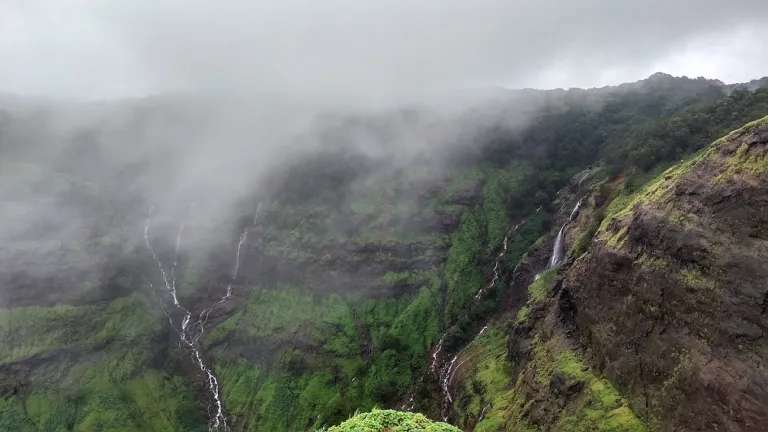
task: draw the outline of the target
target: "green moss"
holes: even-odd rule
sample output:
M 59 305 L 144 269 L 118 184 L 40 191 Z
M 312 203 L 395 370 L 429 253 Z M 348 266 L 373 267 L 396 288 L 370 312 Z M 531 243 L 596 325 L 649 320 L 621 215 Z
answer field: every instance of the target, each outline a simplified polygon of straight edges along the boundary
M 577 258 L 577 259 L 586 253 L 605 216 L 605 210 L 602 208 L 590 208 L 581 211 L 588 213 L 589 222 L 579 237 L 570 250 L 571 255 Z
M 330 432 L 460 432 L 460 429 L 445 423 L 440 423 L 431 421 L 421 414 L 389 410 L 374 410 L 368 413 L 357 414 L 353 417 L 337 426 L 333 426 L 326 431 Z
M 530 285 L 528 289 L 529 296 L 529 300 L 535 302 L 543 300 L 547 297 L 548 292 L 557 277 L 557 267 L 541 272 L 539 278 Z
M 521 324 L 527 321 L 531 311 L 531 306 L 527 304 L 523 306 L 522 306 L 518 312 L 516 319 L 517 324 Z
M 604 432 L 642 432 L 647 429 L 638 420 L 637 416 L 626 406 L 622 406 L 609 412 L 606 418 L 601 423 L 599 426 L 599 431 Z
M 566 409 L 567 414 L 558 421 L 558 426 L 564 431 L 618 430 L 625 431 L 645 431 L 645 426 L 628 408 L 627 403 L 613 386 L 604 378 L 596 374 L 585 364 L 581 355 L 563 346 L 562 342 L 556 337 L 549 341 L 539 343 L 534 350 L 534 359 L 531 363 L 536 370 L 536 378 L 546 386 L 555 372 L 563 373 L 569 379 L 583 382 L 586 390 L 582 394 L 572 405 Z M 610 429 L 619 425 L 620 429 Z
M 628 227 L 624 225 L 618 232 L 610 234 L 606 233 L 606 244 L 611 247 L 615 249 L 621 249 L 625 243 L 628 231 Z
M 754 130 L 755 128 L 763 126 L 768 125 L 768 116 L 766 116 L 748 123 L 741 127 L 732 131 L 725 136 L 718 139 L 712 145 L 716 147 L 734 138 L 736 135 L 750 132 Z
M 538 278 L 528 288 L 528 299 L 526 303 L 518 312 L 516 319 L 517 324 L 521 324 L 527 320 L 533 305 L 546 299 L 549 291 L 557 277 L 558 266 L 541 273 Z
M 637 261 L 642 264 L 656 269 L 663 270 L 667 270 L 673 268 L 672 263 L 660 258 L 655 257 L 647 254 L 643 254 Z
M 496 431 L 500 430 L 533 431 L 533 427 L 526 429 L 524 422 L 518 422 L 512 418 L 519 417 L 523 403 L 514 387 L 516 379 L 512 372 L 507 356 L 507 333 L 500 328 L 490 328 L 480 337 L 475 339 L 462 353 L 460 360 L 463 364 L 463 380 L 462 399 L 468 400 L 468 404 L 455 404 L 454 409 L 461 424 L 467 425 L 475 422 L 485 409 L 485 417 L 475 427 L 475 431 Z M 514 422 L 514 429 L 509 428 Z
M 237 327 L 242 316 L 242 313 L 236 313 L 211 329 L 204 338 L 207 345 L 211 345 L 226 339 Z
M 537 395 L 545 398 L 552 393 L 549 388 L 556 373 L 570 382 L 581 382 L 583 390 L 571 399 L 559 414 L 554 430 L 569 431 L 625 431 L 638 432 L 646 430 L 645 426 L 629 408 L 626 401 L 608 381 L 587 367 L 581 355 L 569 348 L 562 336 L 558 336 L 546 341 L 538 334 L 533 341 L 532 361 L 516 376 L 512 375 L 506 356 L 506 333 L 495 329 L 491 329 L 462 352 L 460 359 L 470 359 L 465 365 L 473 363 L 475 367 L 470 374 L 463 370 L 464 379 L 461 399 L 469 403 L 454 407 L 463 424 L 470 424 L 478 418 L 483 409 L 487 407 L 485 417 L 475 426 L 475 431 L 533 431 L 538 429 L 526 421 L 525 413 L 536 408 L 531 405 L 545 402 L 535 402 Z M 540 393 L 531 394 L 530 379 L 534 380 L 540 388 Z
M 605 232 L 610 222 L 615 219 L 630 215 L 636 205 L 644 205 L 652 202 L 663 203 L 670 199 L 672 190 L 682 175 L 688 172 L 700 163 L 707 160 L 714 152 L 714 146 L 708 146 L 683 162 L 672 166 L 659 175 L 654 176 L 640 187 L 633 191 L 624 191 L 614 198 L 606 208 L 605 215 L 599 231 Z
M 722 183 L 740 174 L 751 174 L 757 176 L 764 175 L 768 170 L 768 153 L 764 151 L 761 153 L 754 152 L 747 143 L 742 143 L 735 153 L 727 158 L 721 159 L 725 165 L 725 170 L 713 180 L 714 184 Z M 712 154 L 719 156 L 716 152 Z
M 721 154 L 717 151 L 719 146 L 730 140 L 735 139 L 735 135 L 747 133 L 757 127 L 768 123 L 768 116 L 746 125 L 717 140 L 681 163 L 675 165 L 643 184 L 643 186 L 633 193 L 625 192 L 614 198 L 606 209 L 606 216 L 599 230 L 604 232 L 611 220 L 629 215 L 636 204 L 663 203 L 671 197 L 671 192 L 683 174 L 687 173 L 702 162 L 713 160 L 717 161 L 722 160 L 725 165 L 725 170 L 719 175 L 713 179 L 713 183 L 721 183 L 740 173 L 748 173 L 754 175 L 764 175 L 768 170 L 768 156 L 764 153 L 759 154 L 752 152 L 746 143 L 742 144 L 733 155 L 723 159 Z
M 681 274 L 688 284 L 698 287 L 703 287 L 709 289 L 715 289 L 716 285 L 715 281 L 711 279 L 704 276 L 699 270 L 692 269 L 681 270 Z

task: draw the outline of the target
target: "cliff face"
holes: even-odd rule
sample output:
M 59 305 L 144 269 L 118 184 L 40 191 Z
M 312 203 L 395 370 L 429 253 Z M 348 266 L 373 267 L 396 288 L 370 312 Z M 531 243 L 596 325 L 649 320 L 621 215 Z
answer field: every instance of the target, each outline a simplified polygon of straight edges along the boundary
M 506 430 L 613 431 L 761 430 L 767 419 L 768 375 L 765 371 L 768 349 L 764 336 L 767 325 L 768 227 L 768 118 L 749 124 L 712 144 L 692 158 L 673 167 L 637 188 L 622 184 L 623 177 L 586 184 L 577 181 L 560 193 L 560 211 L 553 217 L 549 234 L 537 241 L 513 273 L 509 291 L 527 293 L 509 304 L 489 325 L 489 329 L 460 353 L 449 386 L 453 396 L 453 420 L 465 430 L 488 431 Z M 548 270 L 557 232 L 563 231 L 566 255 L 563 263 Z
M 624 208 L 611 204 L 602 230 L 586 255 L 574 263 L 565 275 L 561 290 L 572 299 L 574 321 L 578 336 L 593 364 L 630 399 L 630 406 L 652 426 L 661 430 L 759 430 L 768 418 L 768 374 L 765 370 L 768 348 L 766 339 L 768 296 L 768 165 L 768 118 L 748 125 L 713 144 L 696 157 L 669 170 L 638 193 Z

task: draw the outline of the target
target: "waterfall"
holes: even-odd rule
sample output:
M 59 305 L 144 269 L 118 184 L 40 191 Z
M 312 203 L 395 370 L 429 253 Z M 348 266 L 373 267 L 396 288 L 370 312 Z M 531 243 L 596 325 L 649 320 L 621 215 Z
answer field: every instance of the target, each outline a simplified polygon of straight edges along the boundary
M 231 292 L 232 284 L 236 281 L 238 274 L 240 259 L 240 254 L 241 248 L 245 241 L 246 241 L 248 232 L 246 227 L 240 236 L 236 251 L 235 264 L 232 280 L 228 284 L 226 294 L 220 302 L 225 300 L 231 297 Z
M 556 238 L 548 268 L 552 268 L 562 263 L 565 255 L 565 243 L 564 239 L 565 229 L 570 222 L 574 221 L 579 214 L 583 201 L 583 197 L 577 201 L 577 202 L 571 213 L 570 213 L 568 221 L 562 226 Z
M 262 203 L 260 202 L 259 202 L 255 211 L 253 223 L 253 225 L 256 225 L 261 212 Z
M 448 421 L 448 412 L 453 401 L 450 391 L 450 387 L 454 377 L 463 364 L 472 358 L 472 355 L 470 355 L 458 364 L 455 368 L 453 367 L 457 360 L 458 360 L 459 354 L 457 353 L 448 364 L 449 365 L 440 372 L 440 382 L 444 397 L 444 407 L 442 413 L 444 421 Z M 485 325 L 475 336 L 476 339 L 481 336 L 487 329 L 489 325 Z
M 491 406 L 491 404 L 487 404 L 483 409 L 477 422 L 478 423 L 479 423 L 484 419 L 486 412 Z
M 579 212 L 582 205 L 583 198 L 582 198 L 580 199 L 579 199 L 576 205 L 572 211 L 569 217 L 569 221 L 573 221 L 578 215 Z
M 490 283 L 480 289 L 476 294 L 474 298 L 477 300 L 483 296 L 486 291 L 494 286 L 498 280 L 500 273 L 501 267 L 503 267 L 502 262 L 507 250 L 508 246 L 508 242 L 510 235 L 516 231 L 524 222 L 524 221 L 512 227 L 511 227 L 503 239 L 502 245 L 502 249 L 497 256 L 495 262 L 492 272 L 493 275 Z
M 439 382 L 443 393 L 443 417 L 447 422 L 447 415 L 453 402 L 450 392 L 450 386 L 453 376 L 456 371 L 453 367 L 458 357 L 457 353 L 450 362 L 444 364 L 442 368 L 437 368 L 440 361 L 440 354 L 443 348 L 444 339 L 449 332 L 445 332 L 442 336 L 439 341 L 432 356 L 432 362 L 430 368 L 431 373 L 437 373 Z M 502 241 L 502 247 L 499 253 L 497 254 L 492 272 L 492 277 L 489 283 L 480 288 L 474 297 L 474 301 L 478 301 L 491 288 L 498 282 L 503 266 L 503 259 L 507 251 L 509 239 L 525 221 L 522 221 L 518 224 L 511 226 Z M 411 394 L 408 402 L 402 407 L 413 407 L 413 395 Z M 482 335 L 487 328 L 486 324 L 476 336 Z
M 551 260 L 550 258 L 549 268 L 552 268 L 558 265 L 563 261 L 564 253 L 564 230 L 567 225 L 563 225 L 556 238 L 554 245 Z
M 433 372 L 436 370 L 437 363 L 438 361 L 440 351 L 441 352 L 444 339 L 447 333 L 444 333 L 440 339 L 437 346 L 435 351 L 432 356 L 433 360 L 431 364 L 430 371 Z
M 214 412 L 210 413 L 209 432 L 230 431 L 220 396 L 219 382 L 211 368 L 204 362 L 200 353 L 198 341 L 203 335 L 209 314 L 215 306 L 231 297 L 232 286 L 237 278 L 240 261 L 240 251 L 247 238 L 247 227 L 240 236 L 237 247 L 233 275 L 227 287 L 226 294 L 216 303 L 205 309 L 199 314 L 198 319 L 192 326 L 189 325 L 192 315 L 191 311 L 185 308 L 178 300 L 176 292 L 176 282 L 175 269 L 178 264 L 178 259 L 184 223 L 180 224 L 176 232 L 175 255 L 171 268 L 169 277 L 162 263 L 149 240 L 149 231 L 151 226 L 153 207 L 149 210 L 144 229 L 144 237 L 146 246 L 158 267 L 160 271 L 166 290 L 170 295 L 175 305 L 183 314 L 180 329 L 177 329 L 172 318 L 168 313 L 164 301 L 159 297 L 161 307 L 166 315 L 172 328 L 179 334 L 180 342 L 190 349 L 193 360 L 201 372 L 205 375 L 209 391 L 214 402 Z M 150 287 L 154 288 L 150 281 Z
M 579 181 L 577 187 L 581 187 L 582 184 L 585 179 L 589 176 L 590 172 L 588 171 Z

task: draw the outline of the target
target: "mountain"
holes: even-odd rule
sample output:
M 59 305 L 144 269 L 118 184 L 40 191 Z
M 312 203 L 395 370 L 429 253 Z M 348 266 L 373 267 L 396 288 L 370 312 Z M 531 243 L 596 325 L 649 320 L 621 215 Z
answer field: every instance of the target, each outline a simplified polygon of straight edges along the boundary
M 427 107 L 363 112 L 298 110 L 259 102 L 174 97 L 73 107 L 28 104 L 0 107 L 0 205 L 5 216 L 0 253 L 0 427 L 4 430 L 355 430 L 402 427 L 416 421 L 425 430 L 452 430 L 409 413 L 385 410 L 349 417 L 379 406 L 420 413 L 467 430 L 758 430 L 762 419 L 764 298 L 765 154 L 765 121 L 751 124 L 715 142 L 729 132 L 768 114 L 768 89 L 757 84 L 733 88 L 716 81 L 655 75 L 644 81 L 604 89 L 507 92 L 447 110 Z
M 580 185 L 576 182 L 561 193 L 563 207 L 556 219 L 569 249 L 564 262 L 543 272 L 551 241 L 534 247 L 512 278 L 512 287 L 529 285 L 527 298 L 514 316 L 515 309 L 460 352 L 451 383 L 455 410 L 461 426 L 478 430 L 759 430 L 768 413 L 759 401 L 764 400 L 766 374 L 761 368 L 766 346 L 762 339 L 765 322 L 764 266 L 767 180 L 768 116 L 740 128 L 636 188 L 609 178 Z

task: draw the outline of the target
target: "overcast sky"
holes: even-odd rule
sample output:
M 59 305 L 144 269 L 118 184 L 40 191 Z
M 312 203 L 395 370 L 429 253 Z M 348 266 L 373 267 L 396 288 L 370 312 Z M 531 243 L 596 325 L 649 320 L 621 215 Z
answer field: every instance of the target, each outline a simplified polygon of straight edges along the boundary
M 555 88 L 600 86 L 639 79 L 659 70 L 678 75 L 715 77 L 731 83 L 768 75 L 768 0 L 653 0 L 635 1 L 599 0 L 207 0 L 0 0 L 0 91 L 90 99 L 137 96 L 173 90 L 267 92 L 377 100 L 419 96 L 450 90 L 489 86 Z

